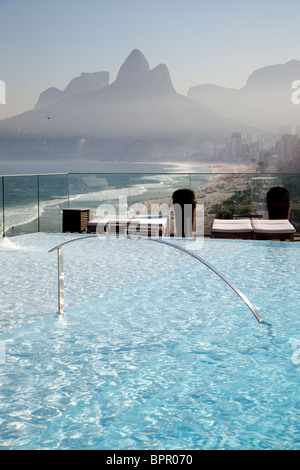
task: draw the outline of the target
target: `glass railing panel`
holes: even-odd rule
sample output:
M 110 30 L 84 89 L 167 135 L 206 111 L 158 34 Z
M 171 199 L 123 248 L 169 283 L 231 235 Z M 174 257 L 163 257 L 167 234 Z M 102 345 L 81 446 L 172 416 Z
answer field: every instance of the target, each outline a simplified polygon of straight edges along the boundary
M 201 219 L 199 222 L 199 210 L 200 204 L 203 208 L 203 210 L 200 214 L 200 219 L 203 218 L 203 228 L 199 231 L 206 235 L 210 234 L 211 227 L 213 220 L 215 216 L 214 204 L 212 200 L 211 196 L 217 197 L 218 191 L 217 183 L 220 175 L 210 174 L 191 174 L 191 189 L 195 192 L 197 204 L 196 223 L 197 228 L 196 232 L 199 232 L 198 226 L 202 223 Z
M 214 218 L 232 218 L 236 215 L 242 215 L 251 213 L 254 209 L 253 207 L 251 187 L 251 175 L 245 174 L 232 174 L 191 174 L 191 185 L 196 194 L 197 204 L 203 204 L 205 228 L 205 234 L 209 233 L 210 228 Z
M 114 206 L 117 216 L 125 216 L 128 206 L 130 203 L 130 174 L 125 173 L 115 174 L 111 173 L 109 174 L 104 174 L 101 176 L 105 178 L 107 185 L 102 189 L 99 200 L 99 206 L 104 203 L 105 204 L 110 204 Z M 98 210 L 98 214 L 103 212 Z
M 3 218 L 4 214 L 3 209 L 3 177 L 0 176 L 0 238 L 3 237 Z
M 270 189 L 275 186 L 282 185 L 282 178 L 280 175 L 272 174 L 258 174 L 256 175 L 252 175 L 252 191 L 253 205 L 255 208 L 255 210 L 265 218 L 268 218 L 268 211 L 266 201 L 266 195 L 269 190 Z
M 130 198 L 129 200 L 130 208 L 136 204 L 143 204 L 145 207 L 149 215 L 151 211 L 151 204 L 159 205 L 166 204 L 172 205 L 172 195 L 175 190 L 182 188 L 190 188 L 191 181 L 190 180 L 190 174 L 180 174 L 175 173 L 171 174 L 130 174 Z
M 290 222 L 295 226 L 297 233 L 300 233 L 300 174 L 289 174 L 284 176 L 282 180 L 282 184 L 290 190 L 292 204 L 290 214 Z
M 253 175 L 252 180 L 252 191 L 253 205 L 259 213 L 260 213 L 265 217 L 263 218 L 268 218 L 268 210 L 266 201 L 266 197 L 267 193 L 272 187 L 277 186 L 282 186 L 286 188 L 290 191 L 292 204 L 292 208 L 291 215 L 299 210 L 300 178 L 298 174 L 261 174 L 259 175 Z M 289 219 L 292 222 L 293 217 Z M 293 218 L 296 220 L 296 216 Z
M 191 174 L 191 186 L 196 193 L 198 203 L 204 204 L 205 235 L 208 235 L 214 218 L 232 218 L 238 215 L 244 215 L 259 216 L 268 219 L 268 210 L 266 202 L 266 195 L 269 189 L 275 186 L 283 186 L 289 189 L 291 193 L 292 205 L 292 209 L 290 215 L 290 220 L 299 232 L 300 224 L 299 218 L 300 200 L 300 176 L 297 174 L 246 174 L 235 173 L 233 174 Z
M 97 216 L 97 210 L 100 205 L 110 205 L 117 214 L 119 213 L 119 197 L 122 196 L 129 198 L 130 194 L 129 179 L 129 174 L 70 174 L 69 199 L 69 208 L 90 209 L 90 218 Z
M 4 190 L 4 235 L 9 236 L 31 233 L 37 232 L 39 229 L 38 223 L 39 215 L 38 192 L 38 178 L 36 174 L 32 176 L 8 176 L 3 178 Z
M 62 232 L 62 209 L 68 207 L 69 191 L 69 175 L 67 174 L 56 175 L 39 175 L 39 231 L 44 232 Z
M 194 189 L 199 206 L 203 204 L 204 211 L 205 235 L 209 235 L 213 218 L 227 218 L 239 215 L 256 214 L 268 219 L 268 211 L 266 203 L 266 194 L 271 187 L 279 185 L 287 188 L 291 191 L 292 205 L 289 219 L 300 233 L 300 174 L 218 174 L 214 173 L 192 174 L 167 173 L 161 174 L 88 174 L 80 174 L 5 176 L 0 178 L 0 235 L 10 236 L 39 231 L 58 232 L 62 231 L 62 209 L 69 208 L 90 209 L 90 218 L 103 215 L 98 209 L 106 205 L 112 207 L 115 214 L 119 215 L 120 196 L 125 202 L 127 211 L 138 203 L 146 207 L 151 215 L 151 202 L 157 206 L 165 203 L 171 205 L 173 191 L 182 188 Z M 123 204 L 121 216 L 125 213 Z

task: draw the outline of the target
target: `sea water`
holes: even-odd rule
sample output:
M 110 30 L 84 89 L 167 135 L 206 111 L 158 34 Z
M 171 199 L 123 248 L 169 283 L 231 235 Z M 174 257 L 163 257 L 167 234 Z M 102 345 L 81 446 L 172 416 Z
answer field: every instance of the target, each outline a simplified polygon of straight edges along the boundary
M 64 315 L 57 315 L 57 286 L 56 255 L 47 250 L 73 236 L 42 234 L 35 234 L 0 242 L 1 280 L 1 343 L 5 351 L 5 360 L 0 363 L 0 448 L 10 449 L 299 449 L 299 362 L 297 353 L 300 336 L 299 302 L 300 252 L 298 244 L 279 242 L 203 240 L 178 240 L 184 247 L 206 259 L 228 278 L 245 294 L 262 316 L 264 323 L 260 325 L 240 298 L 214 273 L 196 260 L 177 250 L 145 240 L 108 238 L 83 240 L 64 246 L 64 257 L 66 310 Z

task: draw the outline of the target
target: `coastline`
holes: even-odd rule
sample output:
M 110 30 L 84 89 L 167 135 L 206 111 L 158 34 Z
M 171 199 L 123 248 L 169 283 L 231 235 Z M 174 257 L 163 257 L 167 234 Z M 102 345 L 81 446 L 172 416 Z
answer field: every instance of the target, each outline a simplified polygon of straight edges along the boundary
M 48 162 L 42 161 L 10 161 L 0 161 L 0 175 L 7 176 L 19 175 L 73 173 L 120 173 L 165 174 L 180 173 L 184 174 L 195 173 L 203 173 L 207 174 L 214 173 L 255 173 L 256 169 L 255 164 L 223 162 L 174 161 L 152 162 L 115 162 L 81 161 L 75 160 L 72 162 L 65 160 Z

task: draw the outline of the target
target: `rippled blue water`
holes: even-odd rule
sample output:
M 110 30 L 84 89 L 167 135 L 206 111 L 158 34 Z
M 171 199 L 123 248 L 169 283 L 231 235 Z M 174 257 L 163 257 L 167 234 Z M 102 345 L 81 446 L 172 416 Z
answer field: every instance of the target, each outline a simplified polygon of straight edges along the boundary
M 0 244 L 0 257 L 7 270 L 1 275 L 9 285 L 9 296 L 2 293 L 1 342 L 5 347 L 5 358 L 0 365 L 0 448 L 14 449 L 299 449 L 299 410 L 300 349 L 299 288 L 300 245 L 291 243 L 209 240 L 180 242 L 206 259 L 229 278 L 251 301 L 265 321 L 261 326 L 238 296 L 219 278 L 202 264 L 171 248 L 144 241 L 96 239 L 65 246 L 66 314 L 60 317 L 55 313 L 56 291 L 56 256 L 47 252 L 64 237 L 40 234 L 12 239 L 12 245 Z M 11 299 L 12 288 L 18 291 L 26 279 L 28 284 L 20 300 Z M 10 308 L 11 320 L 6 319 Z

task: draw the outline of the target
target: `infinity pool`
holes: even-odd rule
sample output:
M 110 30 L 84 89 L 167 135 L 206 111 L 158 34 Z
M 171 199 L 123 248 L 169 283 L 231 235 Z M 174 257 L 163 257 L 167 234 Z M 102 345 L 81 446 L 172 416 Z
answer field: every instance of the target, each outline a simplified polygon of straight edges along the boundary
M 207 260 L 237 286 L 250 300 L 265 321 L 260 325 L 240 298 L 213 272 L 196 260 L 170 247 L 143 240 L 92 238 L 64 246 L 65 292 L 65 315 L 57 315 L 57 261 L 55 253 L 47 253 L 50 249 L 74 236 L 59 234 L 34 234 L 0 240 L 1 285 L 0 384 L 0 448 L 5 449 L 250 449 L 299 449 L 300 320 L 299 309 L 300 247 L 297 243 L 217 240 L 177 241 L 183 246 Z

